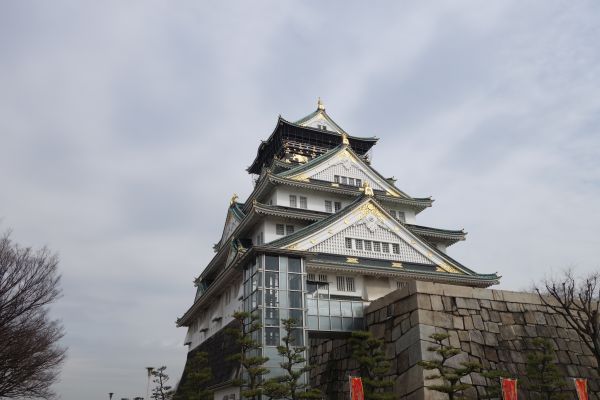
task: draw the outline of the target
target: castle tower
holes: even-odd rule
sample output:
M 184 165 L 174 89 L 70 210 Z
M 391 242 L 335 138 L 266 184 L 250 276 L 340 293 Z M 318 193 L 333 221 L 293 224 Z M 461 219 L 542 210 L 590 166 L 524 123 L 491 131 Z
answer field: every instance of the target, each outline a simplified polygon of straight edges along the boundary
M 294 123 L 280 117 L 271 136 L 260 144 L 255 158 L 247 171 L 256 176 L 254 190 L 242 204 L 235 195 L 230 202 L 221 238 L 214 247 L 216 253 L 196 280 L 197 293 L 192 305 L 176 323 L 187 328 L 186 342 L 192 355 L 194 351 L 208 351 L 215 378 L 211 385 L 217 389 L 215 399 L 239 399 L 239 388 L 232 387 L 229 382 L 239 373 L 238 366 L 225 356 L 236 350 L 223 331 L 233 320 L 231 316 L 236 309 L 259 313 L 263 326 L 261 334 L 262 353 L 269 358 L 270 377 L 282 374 L 276 348 L 284 334 L 281 319 L 294 318 L 297 322 L 296 343 L 305 344 L 310 337 L 344 333 L 364 329 L 363 309 L 371 302 L 401 287 L 412 279 L 486 288 L 499 282 L 497 274 L 479 274 L 447 255 L 447 247 L 465 239 L 464 230 L 449 230 L 417 225 L 417 215 L 432 205 L 433 199 L 413 197 L 398 188 L 394 179 L 385 177 L 372 166 L 371 150 L 378 140 L 374 137 L 359 137 L 348 134 L 327 113 L 323 104 L 319 99 L 317 110 Z

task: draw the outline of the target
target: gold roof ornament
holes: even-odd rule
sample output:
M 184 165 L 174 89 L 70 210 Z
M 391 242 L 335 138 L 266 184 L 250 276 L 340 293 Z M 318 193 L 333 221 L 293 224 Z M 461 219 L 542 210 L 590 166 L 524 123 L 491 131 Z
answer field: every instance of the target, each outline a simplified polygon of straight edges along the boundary
M 366 196 L 370 196 L 370 197 L 374 196 L 374 192 L 368 180 L 365 180 L 363 184 L 364 192 Z
M 346 145 L 350 145 L 349 138 L 348 140 L 348 135 L 344 132 L 343 131 L 341 135 L 342 137 L 342 144 Z
M 239 196 L 235 193 L 234 193 L 230 200 L 230 206 L 236 203 L 237 203 L 238 197 Z
M 323 110 L 324 112 L 325 108 L 325 107 L 319 96 L 318 98 L 317 109 L 319 110 Z

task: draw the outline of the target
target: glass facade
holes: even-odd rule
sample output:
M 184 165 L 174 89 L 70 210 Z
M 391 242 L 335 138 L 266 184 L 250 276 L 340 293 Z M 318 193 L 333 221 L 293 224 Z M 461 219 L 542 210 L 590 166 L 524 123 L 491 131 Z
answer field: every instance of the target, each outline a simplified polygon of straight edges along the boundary
M 289 256 L 262 255 L 256 257 L 253 263 L 247 266 L 244 272 L 244 297 L 243 302 L 244 310 L 258 315 L 263 326 L 260 332 L 255 337 L 262 345 L 263 356 L 269 357 L 269 361 L 264 365 L 271 371 L 264 377 L 267 379 L 285 374 L 279 364 L 282 360 L 278 354 L 276 346 L 282 344 L 282 339 L 286 334 L 281 322 L 285 319 L 292 318 L 296 321 L 297 327 L 292 333 L 295 338 L 294 344 L 304 347 L 306 338 L 305 312 L 305 305 L 306 281 L 303 262 L 302 258 Z
M 364 307 L 366 303 L 359 299 L 347 299 L 331 296 L 328 282 L 306 281 L 306 269 L 303 259 L 298 257 L 279 255 L 260 255 L 244 268 L 244 288 L 243 305 L 244 311 L 253 313 L 259 317 L 262 329 L 254 333 L 254 337 L 262 346 L 254 355 L 262 355 L 270 359 L 265 365 L 271 371 L 264 377 L 267 379 L 285 374 L 279 364 L 283 361 L 278 354 L 276 346 L 283 344 L 282 339 L 286 334 L 281 321 L 292 317 L 297 323 L 297 327 L 292 333 L 295 338 L 294 344 L 305 347 L 307 339 L 307 331 L 351 331 L 364 329 Z M 308 355 L 304 353 L 304 358 L 308 359 Z M 307 375 L 301 379 L 306 380 Z
M 307 303 L 307 329 L 317 331 L 347 331 L 360 330 L 364 329 L 364 311 L 365 303 L 361 300 L 351 300 L 332 297 L 329 290 L 329 283 L 325 282 L 307 282 L 306 305 Z

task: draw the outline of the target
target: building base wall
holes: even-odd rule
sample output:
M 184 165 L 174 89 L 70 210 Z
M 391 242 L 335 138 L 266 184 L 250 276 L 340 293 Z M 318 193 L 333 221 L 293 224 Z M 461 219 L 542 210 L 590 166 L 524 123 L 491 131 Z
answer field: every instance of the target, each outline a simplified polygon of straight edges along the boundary
M 596 367 L 596 361 L 564 318 L 543 304 L 536 294 L 456 286 L 415 281 L 373 302 L 366 310 L 366 320 L 368 328 L 375 337 L 384 339 L 386 355 L 392 364 L 389 379 L 394 380 L 394 391 L 401 400 L 418 400 L 445 399 L 446 396 L 426 389 L 424 376 L 432 374 L 418 366 L 419 361 L 431 358 L 433 354 L 426 349 L 432 344 L 429 336 L 433 333 L 448 333 L 451 345 L 462 349 L 464 353 L 456 357 L 466 361 L 477 361 L 490 370 L 502 369 L 520 377 L 520 388 L 523 388 L 527 353 L 530 339 L 541 337 L 551 340 L 555 348 L 559 368 L 567 382 L 570 398 L 575 396 L 572 377 L 589 378 L 590 399 L 600 400 L 600 380 Z M 311 383 L 327 394 L 326 399 L 348 399 L 348 375 L 353 373 L 356 367 L 346 338 L 321 338 L 310 339 L 310 361 L 315 367 L 311 373 Z M 473 374 L 467 380 L 475 386 L 464 393 L 469 398 L 483 398 L 485 391 L 484 387 L 491 383 L 478 374 Z

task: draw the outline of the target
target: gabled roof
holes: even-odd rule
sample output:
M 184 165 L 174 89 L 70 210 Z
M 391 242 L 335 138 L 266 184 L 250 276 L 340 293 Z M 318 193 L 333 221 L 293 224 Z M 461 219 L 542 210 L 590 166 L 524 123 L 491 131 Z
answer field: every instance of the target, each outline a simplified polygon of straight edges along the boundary
M 225 222 L 220 240 L 214 246 L 215 251 L 222 247 L 227 241 L 233 231 L 230 227 L 233 224 L 238 224 L 242 221 L 245 216 L 243 211 L 244 203 L 238 203 L 232 200 L 228 209 Z
M 257 183 L 253 191 L 249 196 L 245 203 L 243 211 L 248 213 L 254 201 L 262 202 L 271 189 L 278 185 L 284 185 L 322 192 L 336 193 L 342 195 L 359 197 L 363 195 L 365 189 L 353 186 L 331 183 L 332 182 L 313 180 L 298 180 L 285 177 L 267 172 Z M 375 197 L 380 201 L 400 204 L 411 207 L 418 213 L 431 206 L 434 201 L 430 198 L 393 197 L 385 192 L 374 189 Z
M 301 229 L 290 235 L 264 245 L 267 247 L 283 249 L 306 251 L 330 235 L 334 235 L 344 229 L 374 216 L 388 229 L 428 259 L 433 265 L 437 265 L 441 270 L 450 273 L 456 273 L 475 276 L 480 275 L 450 257 L 412 232 L 405 226 L 393 218 L 387 212 L 373 197 L 363 196 L 339 212 Z
M 353 151 L 349 144 L 341 144 L 340 145 L 321 155 L 311 160 L 304 164 L 295 167 L 286 171 L 281 172 L 276 175 L 293 179 L 307 179 L 311 171 L 315 170 L 320 166 L 332 160 L 339 159 L 348 159 L 355 163 L 368 176 L 386 189 L 386 193 L 396 197 L 403 197 L 409 199 L 413 198 L 399 189 L 391 183 L 376 170 L 369 165 Z
M 336 146 L 341 142 L 342 134 L 335 131 L 318 129 L 314 127 L 306 126 L 288 121 L 279 116 L 275 127 L 268 139 L 261 142 L 258 148 L 256 157 L 252 163 L 247 169 L 248 173 L 259 174 L 263 166 L 270 165 L 275 157 L 284 151 L 284 144 L 291 141 L 300 142 L 304 143 L 312 148 L 319 148 L 327 150 Z M 356 152 L 363 157 L 379 139 L 375 137 L 360 137 L 348 135 L 348 139 Z
M 326 126 L 333 128 L 338 134 L 344 133 L 347 135 L 349 134 L 344 130 L 326 113 L 325 108 L 319 99 L 318 105 L 316 110 L 308 115 L 294 122 L 294 124 L 309 127 L 312 123 L 324 121 L 327 125 Z

